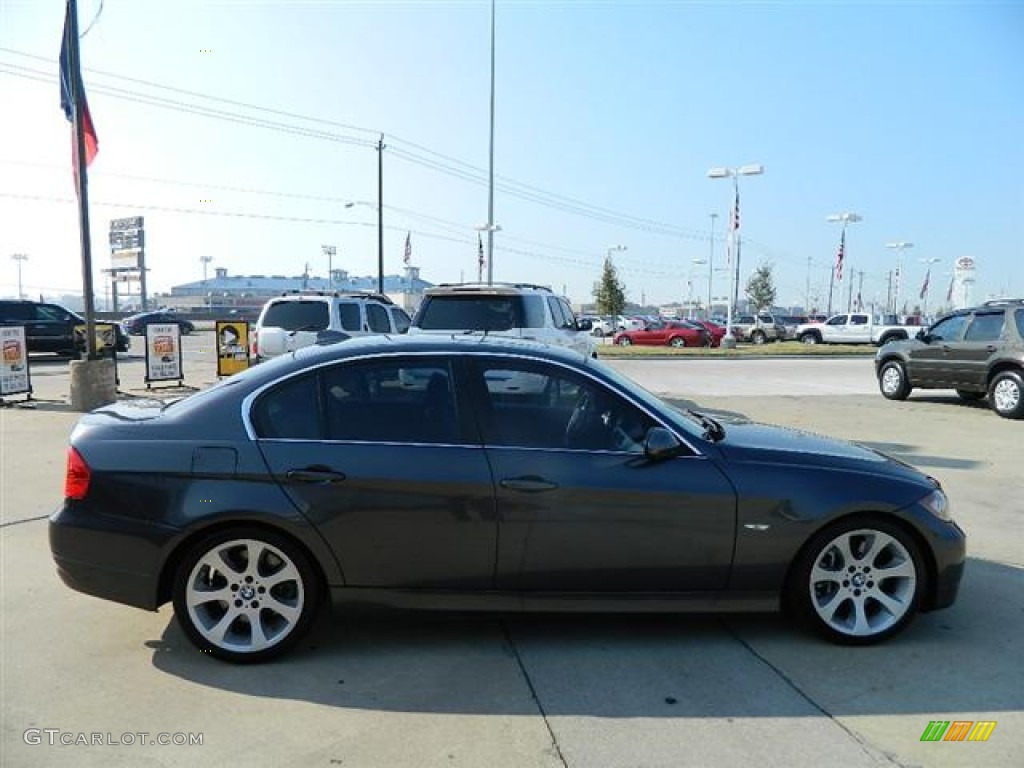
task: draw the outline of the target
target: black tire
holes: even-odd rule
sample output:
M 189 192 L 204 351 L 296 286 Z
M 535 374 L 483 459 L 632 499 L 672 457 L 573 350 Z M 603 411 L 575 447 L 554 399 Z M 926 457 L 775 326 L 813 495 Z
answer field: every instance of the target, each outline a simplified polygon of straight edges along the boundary
M 929 576 L 923 555 L 913 536 L 899 525 L 877 516 L 863 515 L 845 519 L 820 531 L 802 549 L 794 563 L 786 590 L 787 607 L 806 625 L 832 642 L 850 645 L 866 645 L 883 641 L 904 629 L 913 619 L 929 586 Z M 852 560 L 846 562 L 838 543 L 842 543 L 852 553 Z
M 883 365 L 878 374 L 879 386 L 882 395 L 888 399 L 901 401 L 908 397 L 912 388 L 908 381 L 904 365 L 896 360 L 890 360 Z
M 759 330 L 753 331 L 750 336 L 750 340 L 757 345 L 762 345 L 766 343 L 767 339 L 765 333 Z
M 992 379 L 988 392 L 990 406 L 1001 417 L 1011 419 L 1019 419 L 1024 417 L 1024 379 L 1019 371 L 1007 370 L 999 373 Z
M 671 338 L 669 342 L 669 346 L 676 348 L 682 348 L 687 346 L 685 338 L 678 336 Z
M 594 328 L 592 331 L 592 335 L 598 338 L 604 337 L 604 331 L 600 328 Z
M 957 394 L 962 400 L 970 402 L 981 400 L 986 396 L 986 392 L 971 391 L 959 389 L 956 389 Z
M 281 655 L 294 646 L 308 629 L 318 609 L 321 589 L 317 573 L 305 551 L 289 538 L 269 530 L 246 526 L 218 531 L 197 541 L 183 557 L 174 576 L 173 604 L 176 617 L 187 637 L 199 649 L 223 660 L 236 663 L 253 663 L 266 661 Z M 233 600 L 203 599 L 203 593 L 226 590 L 237 597 Z M 257 617 L 266 645 L 253 629 L 252 617 Z M 248 553 L 256 553 L 256 568 L 249 566 Z M 272 580 L 284 571 L 288 571 L 288 577 Z M 215 564 L 215 569 L 203 562 L 207 559 Z M 215 631 L 220 624 L 225 625 L 222 631 Z
M 630 338 L 626 336 L 621 336 L 615 340 L 615 344 L 621 346 L 629 346 L 633 343 Z
M 804 333 L 799 337 L 799 341 L 804 344 L 814 345 L 820 343 L 820 339 L 817 333 Z

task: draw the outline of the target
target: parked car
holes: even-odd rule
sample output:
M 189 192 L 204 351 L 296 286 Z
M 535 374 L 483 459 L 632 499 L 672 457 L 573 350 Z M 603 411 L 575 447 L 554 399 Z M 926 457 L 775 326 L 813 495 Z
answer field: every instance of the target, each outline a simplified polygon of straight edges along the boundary
M 317 343 L 344 340 L 354 336 L 377 334 L 401 334 L 408 330 L 410 322 L 408 314 L 385 295 L 365 292 L 341 292 L 304 291 L 288 293 L 271 299 L 264 305 L 252 333 L 251 351 L 254 361 L 259 362 Z
M 601 338 L 614 335 L 616 329 L 615 325 L 610 318 L 598 316 L 589 315 L 580 317 L 580 320 L 584 320 L 589 322 L 591 326 L 591 334 L 596 337 Z
M 792 340 L 797 339 L 797 330 L 799 326 L 810 322 L 809 316 L 780 316 L 776 318 L 783 326 L 785 330 L 784 336 L 784 340 Z
M 443 284 L 426 290 L 422 301 L 413 318 L 410 330 L 412 334 L 429 333 L 450 335 L 454 332 L 483 333 L 489 335 L 513 337 L 572 349 L 586 356 L 596 355 L 592 324 L 589 319 L 577 319 L 568 301 L 544 286 L 522 283 L 464 283 L 460 284 Z
M 85 351 L 85 335 L 77 329 L 86 326 L 86 319 L 59 304 L 26 300 L 0 300 L 0 325 L 25 326 L 27 352 L 45 352 L 68 356 L 77 356 Z M 123 352 L 130 348 L 130 339 L 118 323 L 112 323 L 114 336 L 113 343 L 116 351 Z
M 937 389 L 954 389 L 961 398 L 968 401 L 980 400 L 988 396 L 991 409 L 1004 418 L 1018 419 L 1024 417 L 1024 299 L 990 301 L 980 306 L 957 311 L 944 317 L 912 339 L 892 342 L 881 347 L 876 355 L 875 366 L 882 396 L 894 400 L 905 400 L 914 388 Z
M 735 338 L 739 341 L 745 341 L 760 345 L 768 342 L 784 340 L 786 333 L 785 326 L 771 314 L 762 313 L 757 315 L 739 315 L 734 317 L 732 327 Z
M 710 346 L 715 347 L 720 347 L 722 338 L 726 335 L 726 326 L 712 321 L 704 320 L 694 320 L 693 322 L 701 326 L 710 334 L 711 340 Z
M 297 350 L 170 404 L 134 401 L 109 405 L 83 417 L 70 435 L 63 503 L 49 521 L 49 543 L 61 578 L 70 588 L 151 611 L 169 601 L 187 637 L 202 651 L 233 662 L 258 661 L 278 655 L 300 640 L 324 600 L 443 609 L 664 611 L 773 611 L 783 604 L 831 641 L 860 644 L 881 641 L 903 629 L 918 612 L 947 607 L 955 600 L 965 561 L 965 540 L 937 480 L 867 447 L 773 426 L 719 420 L 706 413 L 673 408 L 600 361 L 558 348 L 508 338 L 422 334 L 418 336 L 373 336 Z M 502 385 L 510 375 L 535 377 L 544 386 L 526 391 Z
M 817 322 L 798 325 L 795 331 L 798 340 L 805 344 L 875 344 L 881 346 L 894 341 L 907 339 L 916 333 L 916 329 L 903 324 L 886 323 L 884 317 L 865 313 L 836 314 L 822 323 Z
M 666 345 L 674 347 L 703 347 L 711 345 L 711 334 L 702 327 L 684 322 L 663 322 L 649 322 L 641 329 L 617 332 L 613 338 L 613 343 L 620 346 L 640 345 L 655 346 Z
M 195 332 L 195 327 L 192 322 L 184 318 L 179 317 L 173 313 L 165 311 L 154 311 L 134 315 L 124 318 L 122 325 L 126 333 L 132 335 L 145 335 L 147 326 L 153 324 L 178 324 L 181 335 L 187 335 Z

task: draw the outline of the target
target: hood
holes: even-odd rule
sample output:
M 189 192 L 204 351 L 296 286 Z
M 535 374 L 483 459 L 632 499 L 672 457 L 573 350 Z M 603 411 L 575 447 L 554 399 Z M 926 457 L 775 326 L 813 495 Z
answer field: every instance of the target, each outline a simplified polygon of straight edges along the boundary
M 725 423 L 726 435 L 717 445 L 728 461 L 776 463 L 791 465 L 816 466 L 902 478 L 928 487 L 934 482 L 926 475 L 910 465 L 862 445 L 795 429 L 752 423 Z

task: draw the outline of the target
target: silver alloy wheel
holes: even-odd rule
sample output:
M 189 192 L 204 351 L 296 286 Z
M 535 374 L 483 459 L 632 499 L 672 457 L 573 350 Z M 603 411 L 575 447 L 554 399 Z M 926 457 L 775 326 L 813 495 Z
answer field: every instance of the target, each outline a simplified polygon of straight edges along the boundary
M 217 544 L 200 558 L 190 572 L 185 589 L 185 601 L 189 616 L 196 630 L 214 647 L 238 653 L 255 653 L 275 646 L 288 636 L 302 616 L 305 598 L 303 579 L 294 562 L 279 548 L 255 539 L 238 539 Z
M 998 412 L 1003 413 L 1009 412 L 1014 410 L 1018 407 L 1021 397 L 1021 392 L 1017 382 L 1010 378 L 1004 378 L 997 382 L 992 391 L 993 404 Z
M 914 561 L 907 549 L 898 539 L 882 531 L 866 528 L 843 532 L 823 547 L 811 568 L 808 586 L 812 608 L 830 629 L 843 635 L 864 638 L 882 633 L 903 619 L 913 608 L 918 576 Z
M 881 387 L 884 394 L 888 396 L 894 395 L 898 392 L 902 385 L 903 375 L 899 367 L 894 365 L 888 367 L 882 372 L 881 379 Z

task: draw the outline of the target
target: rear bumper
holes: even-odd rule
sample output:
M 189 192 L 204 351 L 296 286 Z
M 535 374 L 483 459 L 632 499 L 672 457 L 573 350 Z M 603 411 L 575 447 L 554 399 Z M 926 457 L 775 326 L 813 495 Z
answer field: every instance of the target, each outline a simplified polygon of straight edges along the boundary
M 77 509 L 73 502 L 65 504 L 50 517 L 48 534 L 51 552 L 60 578 L 69 588 L 97 597 L 149 610 L 157 610 L 160 577 L 169 543 L 178 534 L 177 530 L 149 522 L 117 518 Z

